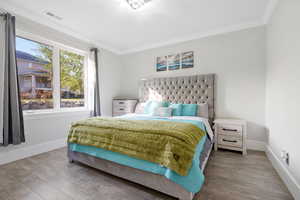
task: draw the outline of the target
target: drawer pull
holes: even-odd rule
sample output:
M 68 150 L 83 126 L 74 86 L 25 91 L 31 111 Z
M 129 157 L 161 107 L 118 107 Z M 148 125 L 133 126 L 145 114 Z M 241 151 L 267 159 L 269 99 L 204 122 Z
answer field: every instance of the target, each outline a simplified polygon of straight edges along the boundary
M 223 131 L 227 131 L 236 132 L 239 130 L 235 129 L 222 128 Z
M 118 109 L 121 111 L 124 111 L 124 109 L 122 108 Z
M 224 142 L 237 143 L 237 140 L 231 140 L 223 139 Z
M 124 104 L 126 102 L 119 102 L 119 104 Z

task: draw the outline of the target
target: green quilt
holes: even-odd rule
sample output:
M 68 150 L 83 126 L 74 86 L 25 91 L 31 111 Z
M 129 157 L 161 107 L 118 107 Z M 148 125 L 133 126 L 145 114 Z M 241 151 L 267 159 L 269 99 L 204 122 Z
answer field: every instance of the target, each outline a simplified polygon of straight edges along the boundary
M 120 153 L 159 164 L 168 168 L 178 173 L 179 175 L 186 176 L 192 164 L 192 160 L 198 143 L 205 134 L 206 133 L 195 125 L 187 123 L 153 120 L 131 120 L 111 118 L 95 117 L 73 123 L 70 130 L 68 138 L 68 142 L 83 145 L 93 146 Z

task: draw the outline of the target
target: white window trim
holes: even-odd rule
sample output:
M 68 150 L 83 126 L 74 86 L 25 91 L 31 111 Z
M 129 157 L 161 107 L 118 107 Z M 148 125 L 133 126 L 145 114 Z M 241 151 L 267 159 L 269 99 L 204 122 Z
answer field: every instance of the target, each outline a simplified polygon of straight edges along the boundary
M 89 85 L 91 85 L 90 80 L 95 79 L 89 75 L 90 69 L 90 65 L 88 61 L 90 60 L 90 55 L 88 50 L 84 51 L 85 50 L 80 50 L 54 41 L 46 39 L 37 35 L 17 29 L 15 34 L 20 37 L 38 42 L 48 45 L 53 47 L 53 64 L 52 62 L 53 68 L 53 109 L 28 110 L 23 111 L 24 116 L 30 116 L 32 117 L 42 115 L 49 115 L 66 113 L 79 112 L 90 112 L 91 105 L 92 99 L 90 98 L 92 95 L 89 89 Z M 59 50 L 64 50 L 68 51 L 84 56 L 84 107 L 64 108 L 60 108 L 60 73 Z

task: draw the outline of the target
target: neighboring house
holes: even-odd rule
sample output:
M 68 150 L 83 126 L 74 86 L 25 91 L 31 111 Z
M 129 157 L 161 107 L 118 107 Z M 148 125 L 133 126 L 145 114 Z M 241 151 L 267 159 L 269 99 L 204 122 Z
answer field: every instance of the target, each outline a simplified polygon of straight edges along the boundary
M 37 57 L 25 52 L 20 51 L 16 51 L 17 65 L 18 66 L 19 82 L 22 99 L 31 98 L 29 99 L 36 98 L 52 98 L 52 75 L 50 70 L 46 69 L 46 65 L 50 63 L 49 62 Z

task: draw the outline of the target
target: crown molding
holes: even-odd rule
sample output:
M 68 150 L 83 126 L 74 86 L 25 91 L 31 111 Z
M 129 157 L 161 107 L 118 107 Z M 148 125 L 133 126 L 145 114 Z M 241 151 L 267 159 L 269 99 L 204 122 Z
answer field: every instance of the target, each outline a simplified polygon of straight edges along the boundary
M 277 5 L 279 1 L 280 0 L 269 0 L 269 2 L 266 8 L 266 9 L 265 13 L 263 17 L 263 22 L 265 25 L 268 24 L 272 16 L 273 12 L 274 12 Z
M 261 21 L 257 21 L 255 22 L 245 23 L 231 26 L 227 26 L 220 29 L 209 31 L 205 33 L 202 32 L 185 37 L 182 37 L 174 38 L 170 40 L 162 42 L 149 45 L 145 45 L 145 46 L 127 49 L 120 52 L 121 55 L 127 54 L 134 53 L 147 50 L 161 47 L 180 43 L 203 38 L 233 32 L 251 28 L 262 26 L 264 25 Z
M 120 49 L 107 45 L 102 42 L 96 41 L 88 37 L 83 34 L 79 33 L 64 25 L 54 20 L 49 17 L 36 14 L 25 9 L 0 0 L 0 7 L 7 11 L 41 24 L 71 36 L 89 44 L 92 46 L 96 46 L 100 48 L 108 50 L 118 55 L 123 55 L 143 51 L 160 47 L 193 40 L 199 39 L 211 36 L 233 32 L 265 25 L 267 24 L 274 11 L 279 0 L 269 0 L 265 13 L 261 20 L 229 26 L 225 26 L 222 28 L 209 31 L 205 32 L 196 33 L 188 36 L 172 38 L 172 39 L 151 44 L 142 46 L 138 46 L 134 48 L 124 49 Z
M 83 34 L 79 33 L 76 31 L 54 20 L 49 17 L 37 14 L 36 14 L 25 9 L 11 4 L 3 1 L 0 1 L 0 7 L 10 13 L 21 16 L 22 18 L 32 20 L 30 21 L 36 22 L 45 26 L 47 26 L 57 31 L 59 31 L 73 37 L 89 44 L 92 46 L 97 46 L 97 47 L 105 49 L 117 54 L 120 54 L 120 51 L 115 48 L 110 46 L 110 45 L 103 44 L 102 42 L 95 41 L 91 39 Z

